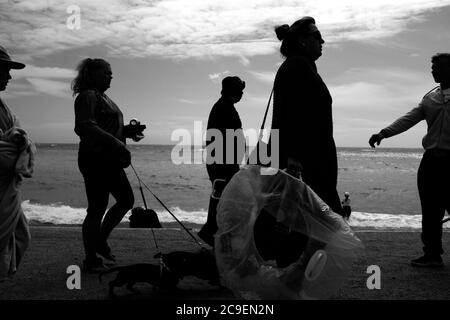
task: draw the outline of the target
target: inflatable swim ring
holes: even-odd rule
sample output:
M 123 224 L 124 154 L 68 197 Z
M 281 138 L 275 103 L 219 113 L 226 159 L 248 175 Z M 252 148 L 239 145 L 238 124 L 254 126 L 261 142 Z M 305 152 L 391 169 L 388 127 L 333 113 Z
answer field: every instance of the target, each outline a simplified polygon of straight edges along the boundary
M 332 296 L 347 278 L 356 255 L 356 250 L 363 247 L 361 243 L 341 216 L 333 212 L 304 182 L 280 170 L 250 165 L 244 167 L 233 177 L 224 190 L 217 208 L 217 218 L 218 230 L 215 236 L 215 252 L 218 269 L 225 285 L 231 289 L 239 299 L 324 299 Z M 267 246 L 278 241 L 265 229 L 255 231 L 255 223 L 265 216 L 265 220 L 271 219 L 287 233 L 292 254 L 287 265 L 281 266 L 276 254 L 286 246 L 271 248 Z M 261 174 L 262 170 L 276 170 L 270 174 Z

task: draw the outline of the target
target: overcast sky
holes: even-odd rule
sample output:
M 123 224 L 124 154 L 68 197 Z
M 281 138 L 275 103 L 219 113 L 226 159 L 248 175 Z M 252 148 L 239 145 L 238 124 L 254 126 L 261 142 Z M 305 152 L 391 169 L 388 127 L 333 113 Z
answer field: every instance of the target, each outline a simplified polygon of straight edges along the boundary
M 317 62 L 319 72 L 328 86 L 333 98 L 334 134 L 338 147 L 367 146 L 369 137 L 417 105 L 425 93 L 435 86 L 430 73 L 430 57 L 437 52 L 450 52 L 450 0 L 387 0 L 371 1 L 349 0 L 330 1 L 230 0 L 114 0 L 110 1 L 16 0 L 0 0 L 0 44 L 6 47 L 14 58 L 28 64 L 24 70 L 12 71 L 13 79 L 1 96 L 20 119 L 22 125 L 36 142 L 59 143 L 79 142 L 74 132 L 73 100 L 70 90 L 70 83 L 74 76 L 74 69 L 80 60 L 86 57 L 103 57 L 111 63 L 114 79 L 107 94 L 122 108 L 126 121 L 135 117 L 148 125 L 147 136 L 142 142 L 152 144 L 174 144 L 170 136 L 175 129 L 193 130 L 195 121 L 203 121 L 205 126 L 210 109 L 220 95 L 220 80 L 227 75 L 239 75 L 247 84 L 243 99 L 236 106 L 245 128 L 259 128 L 276 71 L 282 60 L 279 51 L 280 44 L 273 30 L 275 25 L 290 24 L 304 15 L 313 16 L 325 40 L 323 55 Z M 421 147 L 421 140 L 427 129 L 423 122 L 404 134 L 383 141 L 384 147 Z M 80 7 L 80 29 L 69 28 L 67 22 L 74 22 L 67 8 L 73 5 Z

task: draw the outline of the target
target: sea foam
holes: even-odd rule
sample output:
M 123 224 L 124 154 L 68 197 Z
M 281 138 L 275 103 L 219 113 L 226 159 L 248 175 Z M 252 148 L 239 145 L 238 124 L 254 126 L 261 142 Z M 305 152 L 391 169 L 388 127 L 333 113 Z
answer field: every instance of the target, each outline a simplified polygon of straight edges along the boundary
M 36 203 L 31 203 L 28 199 L 22 203 L 23 210 L 28 219 L 41 223 L 48 223 L 57 225 L 66 224 L 82 224 L 86 213 L 86 208 L 75 208 L 62 204 L 49 204 L 45 205 Z M 353 227 L 383 230 L 410 229 L 417 230 L 421 230 L 421 215 L 397 215 L 380 213 L 352 212 L 349 222 L 349 225 Z M 206 223 L 207 214 L 207 210 L 185 211 L 178 207 L 169 209 L 180 221 L 189 223 L 202 224 Z M 175 219 L 165 210 L 155 210 L 161 222 L 175 222 Z M 122 221 L 128 223 L 130 212 L 128 212 Z M 450 222 L 444 225 L 444 229 L 450 229 Z

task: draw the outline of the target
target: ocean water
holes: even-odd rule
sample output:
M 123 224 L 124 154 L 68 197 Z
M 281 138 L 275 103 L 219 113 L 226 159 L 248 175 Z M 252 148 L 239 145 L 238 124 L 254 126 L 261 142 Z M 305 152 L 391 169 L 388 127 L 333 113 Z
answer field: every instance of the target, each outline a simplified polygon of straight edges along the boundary
M 344 192 L 349 192 L 353 211 L 349 224 L 354 227 L 377 229 L 421 229 L 420 204 L 416 184 L 416 173 L 423 153 L 421 149 L 353 148 L 338 148 L 339 174 L 338 190 L 342 197 Z M 22 187 L 23 208 L 28 219 L 41 223 L 64 224 L 81 224 L 84 218 L 87 205 L 83 181 L 77 165 L 77 144 L 39 144 L 34 177 L 24 180 Z M 154 145 L 131 145 L 132 162 L 141 179 L 166 205 L 179 220 L 202 225 L 206 221 L 208 204 L 211 188 L 204 164 L 174 164 L 171 155 L 174 146 Z M 161 222 L 171 222 L 176 221 L 153 197 L 144 187 L 144 194 L 148 207 L 156 211 Z M 131 168 L 127 168 L 126 172 L 133 187 L 136 201 L 134 206 L 143 206 L 143 202 L 138 186 L 138 181 Z M 192 149 L 191 156 L 201 160 L 203 150 L 199 147 Z M 123 222 L 128 222 L 129 212 L 124 218 Z M 110 204 L 114 201 L 111 197 Z M 450 227 L 448 222 L 446 228 Z

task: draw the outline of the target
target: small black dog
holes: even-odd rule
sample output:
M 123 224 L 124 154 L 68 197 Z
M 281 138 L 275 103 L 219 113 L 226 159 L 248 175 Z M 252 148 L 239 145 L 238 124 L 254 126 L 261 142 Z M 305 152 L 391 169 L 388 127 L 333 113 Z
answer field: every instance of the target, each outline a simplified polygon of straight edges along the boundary
M 166 254 L 158 253 L 154 257 L 159 259 L 162 255 L 162 260 L 173 273 L 180 279 L 186 276 L 194 276 L 204 280 L 208 280 L 211 285 L 220 286 L 220 276 L 218 271 L 214 254 L 209 250 L 203 248 L 197 252 L 192 252 L 174 251 Z
M 166 267 L 152 264 L 147 264 L 143 263 L 141 264 L 137 264 L 126 266 L 115 267 L 107 270 L 99 274 L 99 281 L 101 281 L 102 276 L 106 274 L 118 271 L 116 278 L 109 282 L 109 294 L 111 298 L 115 298 L 114 288 L 127 284 L 126 288 L 130 291 L 137 294 L 140 292 L 137 289 L 133 288 L 134 284 L 138 282 L 146 282 L 154 286 L 170 290 L 174 290 L 178 284 L 179 278 Z

